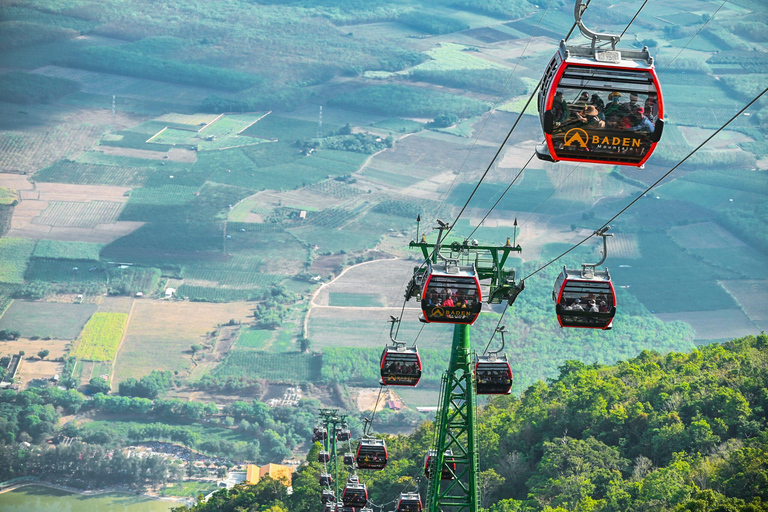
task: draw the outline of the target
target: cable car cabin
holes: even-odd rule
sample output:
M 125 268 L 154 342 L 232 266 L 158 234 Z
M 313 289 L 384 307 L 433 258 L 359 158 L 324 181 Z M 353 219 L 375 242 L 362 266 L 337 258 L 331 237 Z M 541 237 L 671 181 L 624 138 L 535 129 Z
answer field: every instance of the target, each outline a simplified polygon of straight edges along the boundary
M 326 464 L 330 462 L 330 454 L 328 451 L 322 450 L 318 453 L 318 462 L 324 464 Z
M 358 512 L 373 512 L 373 509 L 369 507 L 365 507 L 359 510 L 361 511 Z
M 328 486 L 332 485 L 333 479 L 330 473 L 321 473 L 319 477 L 318 481 L 321 486 Z
M 546 141 L 535 149 L 540 159 L 554 162 L 563 161 L 591 162 L 615 165 L 642 166 L 654 151 L 663 131 L 663 101 L 661 89 L 653 64 L 653 59 L 646 48 L 639 50 L 620 49 L 603 51 L 589 47 L 567 46 L 563 42 L 546 69 L 538 99 L 540 118 Z
M 355 456 L 351 453 L 347 453 L 343 455 L 343 464 L 347 466 L 353 466 L 355 462 Z
M 490 356 L 478 356 L 476 362 L 475 368 L 476 390 L 477 394 L 510 394 L 513 381 L 513 374 L 506 355 L 491 354 Z
M 419 512 L 423 510 L 423 507 L 419 493 L 401 493 L 399 500 L 398 500 L 396 512 Z
M 402 346 L 395 347 L 387 346 L 382 353 L 380 363 L 381 384 L 386 385 L 416 386 L 420 379 L 422 371 L 422 365 L 417 348 L 406 348 Z
M 452 480 L 455 478 L 456 464 L 453 460 L 445 460 L 453 458 L 453 453 L 451 449 L 444 451 L 444 461 L 441 476 L 441 480 Z M 430 448 L 424 458 L 424 470 L 426 478 L 429 479 L 431 474 L 430 467 L 432 463 L 432 457 L 436 456 L 438 450 L 431 450 Z
M 330 503 L 325 503 L 323 510 L 323 512 L 336 512 L 337 508 L 335 501 Z
M 341 427 L 337 427 L 336 430 L 336 435 L 337 441 L 343 442 L 345 441 L 349 441 L 351 438 L 351 431 L 347 428 Z
M 334 503 L 334 505 L 336 501 L 335 492 L 329 489 L 323 489 L 321 493 L 321 502 L 325 504 L 330 503 Z
M 588 328 L 608 330 L 612 328 L 612 321 L 616 312 L 616 305 L 615 292 L 608 270 L 602 271 L 594 271 L 589 268 L 582 270 L 568 269 L 564 267 L 562 272 L 556 280 L 553 292 L 553 298 L 556 305 L 556 313 L 560 327 L 569 327 Z
M 313 430 L 313 442 L 322 442 L 328 438 L 328 433 L 326 427 L 315 427 Z
M 338 503 L 336 511 L 339 512 L 358 512 L 359 508 L 358 508 L 351 506 L 344 505 L 343 503 Z
M 361 440 L 356 453 L 356 462 L 359 469 L 371 469 L 378 470 L 383 469 L 386 465 L 388 456 L 385 442 L 383 439 L 369 438 L 365 438 Z
M 358 482 L 348 482 L 343 490 L 342 499 L 345 506 L 350 506 L 360 508 L 366 505 L 368 500 L 368 494 L 366 485 Z
M 429 274 L 426 279 L 421 298 L 424 321 L 429 322 L 460 324 L 470 324 L 474 323 L 482 309 L 482 298 L 480 285 L 474 265 L 465 266 L 437 264 L 432 264 L 429 269 Z

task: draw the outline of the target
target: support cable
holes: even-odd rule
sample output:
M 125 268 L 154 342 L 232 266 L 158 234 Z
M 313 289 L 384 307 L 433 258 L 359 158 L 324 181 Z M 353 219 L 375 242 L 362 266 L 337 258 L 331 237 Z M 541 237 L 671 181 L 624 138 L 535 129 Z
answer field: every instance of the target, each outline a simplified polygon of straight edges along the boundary
M 491 112 L 482 125 L 475 139 L 451 184 L 446 192 L 437 208 L 438 212 L 453 188 L 459 175 L 464 167 L 486 126 L 493 112 L 501 101 L 503 94 L 516 71 L 522 58 L 525 54 L 530 43 L 537 32 L 543 18 L 550 6 L 552 0 L 549 0 L 539 19 L 538 23 L 532 32 L 514 66 L 501 91 Z
M 475 232 L 479 229 L 491 213 L 504 197 L 524 171 L 536 155 L 535 151 L 532 156 L 528 160 L 501 195 L 499 198 L 489 210 L 483 218 L 478 224 L 466 238 L 466 240 L 470 239 Z
M 679 56 L 698 35 L 707 25 L 715 16 L 719 11 L 725 4 L 728 0 L 724 0 L 720 6 L 717 9 L 710 17 L 688 41 L 685 45 L 675 56 L 665 68 L 658 74 L 663 74 Z
M 647 4 L 648 0 L 645 0 L 633 17 L 622 32 L 618 39 L 620 39 L 624 36 L 626 32 L 638 16 L 640 12 L 644 7 Z
M 602 225 L 597 231 L 601 230 L 607 226 L 622 214 L 662 181 L 699 150 L 756 102 L 768 91 L 767 87 L 727 121 L 687 155 L 679 162 L 647 188 L 647 189 Z M 592 233 L 584 239 L 522 279 L 524 281 L 536 274 L 575 249 L 593 237 L 596 233 Z

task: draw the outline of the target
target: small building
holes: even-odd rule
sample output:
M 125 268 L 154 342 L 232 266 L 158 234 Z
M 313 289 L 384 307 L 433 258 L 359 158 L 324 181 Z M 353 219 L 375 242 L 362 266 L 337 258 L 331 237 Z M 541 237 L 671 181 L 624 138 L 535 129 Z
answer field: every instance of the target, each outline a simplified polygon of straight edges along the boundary
M 144 296 L 143 292 L 136 292 L 135 297 L 138 298 L 142 298 Z
M 172 298 L 175 294 L 177 289 L 169 287 L 165 289 L 165 298 Z
M 246 483 L 253 484 L 259 483 L 260 479 L 268 475 L 273 479 L 281 482 L 287 487 L 291 487 L 292 474 L 295 468 L 290 466 L 270 463 L 260 468 L 253 464 L 249 464 L 246 469 Z
M 299 216 L 299 218 L 303 220 L 306 219 L 307 213 L 307 211 L 303 210 L 301 210 Z

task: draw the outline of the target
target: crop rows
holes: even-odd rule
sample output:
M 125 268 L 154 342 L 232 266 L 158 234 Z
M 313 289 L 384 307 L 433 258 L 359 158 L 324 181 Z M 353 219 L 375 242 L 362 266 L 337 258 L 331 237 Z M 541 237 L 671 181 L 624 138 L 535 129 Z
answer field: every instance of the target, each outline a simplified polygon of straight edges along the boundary
M 92 145 L 99 137 L 102 131 L 101 127 L 86 125 L 78 125 L 76 126 L 61 126 L 42 132 L 16 132 L 6 131 L 0 133 L 0 171 L 23 172 L 31 173 L 71 153 Z
M 329 208 L 318 212 L 308 212 L 307 219 L 307 223 L 320 227 L 331 228 L 338 228 L 355 217 L 355 212 L 341 208 Z
M 260 293 L 255 289 L 248 290 L 236 289 L 227 289 L 216 287 L 195 286 L 184 284 L 177 289 L 178 296 L 187 298 L 192 301 L 221 303 L 224 302 L 234 302 L 252 300 L 256 299 Z
M 480 69 L 495 68 L 507 70 L 508 68 L 499 64 L 496 64 L 477 56 L 472 52 L 466 51 L 466 47 L 462 45 L 450 43 L 442 43 L 440 47 L 426 52 L 432 59 L 415 67 L 414 69 L 425 70 L 475 69 Z
M 190 114 L 168 113 L 155 119 L 155 121 L 167 124 L 185 125 L 190 129 L 197 131 L 202 127 L 201 124 L 208 125 L 219 116 L 216 114 L 210 114 L 202 113 Z
M 99 224 L 107 224 L 116 222 L 123 206 L 123 203 L 104 201 L 93 201 L 86 203 L 63 201 L 51 201 L 48 206 L 39 216 L 34 219 L 32 223 L 61 227 L 69 227 L 92 228 Z
M 13 295 L 15 291 L 15 286 L 11 285 L 4 284 L 0 284 L 0 318 L 3 314 L 10 305 L 13 299 Z
M 324 195 L 339 199 L 345 199 L 362 194 L 362 190 L 346 183 L 334 180 L 326 180 L 321 182 L 310 185 L 304 188 L 307 192 Z
M 275 275 L 249 271 L 214 269 L 199 268 L 191 271 L 184 270 L 185 279 L 214 282 L 223 287 L 233 289 L 240 289 L 244 290 L 273 285 L 285 280 L 287 276 L 283 275 Z
M 153 169 L 144 167 L 127 167 L 104 165 L 97 165 L 77 162 L 65 159 L 57 161 L 35 174 L 35 180 L 39 182 L 47 182 L 88 185 L 107 185 L 131 187 L 144 185 Z
M 94 361 L 111 361 L 115 357 L 127 323 L 128 315 L 124 313 L 94 313 L 76 340 L 70 355 L 79 359 Z
M 272 382 L 298 383 L 317 380 L 320 374 L 321 358 L 309 354 L 293 353 L 269 353 L 250 350 L 242 350 L 234 349 L 229 352 L 222 363 L 213 372 L 214 377 L 247 377 L 253 379 L 266 379 Z
M 195 194 L 198 190 L 198 187 L 193 187 L 178 185 L 164 185 L 157 187 L 146 187 L 135 189 L 131 192 L 129 204 L 175 205 L 182 205 L 190 202 L 195 199 Z

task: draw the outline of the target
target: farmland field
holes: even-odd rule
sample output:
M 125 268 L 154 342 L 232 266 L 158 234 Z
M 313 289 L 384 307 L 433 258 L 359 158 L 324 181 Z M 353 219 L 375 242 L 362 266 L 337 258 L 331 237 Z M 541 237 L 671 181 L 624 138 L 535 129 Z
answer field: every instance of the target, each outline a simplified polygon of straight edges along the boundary
M 655 313 L 667 313 L 722 310 L 736 308 L 736 302 L 715 281 L 701 279 L 706 275 L 712 275 L 711 267 L 687 254 L 664 234 L 643 233 L 638 235 L 640 251 L 646 257 L 639 259 L 612 258 L 611 272 L 616 286 L 628 286 L 630 291 L 650 310 Z M 621 269 L 621 264 L 629 265 Z
M 50 130 L 38 132 L 18 132 L 8 131 L 0 132 L 0 172 L 12 172 L 31 173 L 58 160 L 93 146 L 104 130 L 102 126 L 80 125 L 66 127 L 58 126 Z
M 239 349 L 253 349 L 262 350 L 268 347 L 274 335 L 274 331 L 246 328 L 242 328 L 235 343 L 235 347 Z
M 109 278 L 105 271 L 96 261 L 91 260 L 50 259 L 44 258 L 32 258 L 25 273 L 25 277 L 27 281 L 38 281 L 60 283 L 72 282 L 73 283 L 92 283 L 107 282 Z
M 63 201 L 50 201 L 48 207 L 37 217 L 31 221 L 35 224 L 41 224 L 56 227 L 94 228 L 99 224 L 108 224 L 116 222 L 123 207 L 123 203 L 104 201 L 93 201 L 86 203 Z
M 96 304 L 77 304 L 34 302 L 19 300 L 15 300 L 0 319 L 0 329 L 10 329 L 19 331 L 25 337 L 39 336 L 67 340 L 74 340 L 97 308 Z
M 329 292 L 329 305 L 332 306 L 347 307 L 351 306 L 356 307 L 381 307 L 385 306 L 382 295 L 375 293 L 349 293 Z
M 60 259 L 73 259 L 99 261 L 99 252 L 104 245 L 100 244 L 81 242 L 68 242 L 53 240 L 39 240 L 36 245 L 32 257 L 37 258 Z
M 234 349 L 228 353 L 223 362 L 212 371 L 212 375 L 220 378 L 225 377 L 245 377 L 249 379 L 266 379 L 272 382 L 282 382 L 291 383 L 310 382 L 319 380 L 320 374 L 321 358 L 311 354 L 295 353 L 272 353 Z
M 721 283 L 726 290 L 736 299 L 748 317 L 764 331 L 768 327 L 768 303 L 765 299 L 766 290 L 768 285 L 768 281 L 764 280 L 736 280 L 732 281 L 722 281 Z
M 87 323 L 75 342 L 70 355 L 79 359 L 94 361 L 112 361 L 116 354 L 128 320 L 128 315 L 124 313 L 103 313 L 95 312 Z
M 476 56 L 474 52 L 466 51 L 467 46 L 451 43 L 444 43 L 432 50 L 426 52 L 432 59 L 415 67 L 414 69 L 425 70 L 445 70 L 468 69 L 483 69 L 494 68 L 507 70 L 507 67 Z
M 23 282 L 24 276 L 28 261 L 35 247 L 35 241 L 18 238 L 0 238 L 0 283 L 19 284 Z
M 118 383 L 129 377 L 139 378 L 155 370 L 185 371 L 191 368 L 190 346 L 199 343 L 206 338 L 206 333 L 215 329 L 218 323 L 225 323 L 232 319 L 243 322 L 251 313 L 251 306 L 246 303 L 216 304 L 189 302 L 160 301 L 146 299 L 135 302 L 131 318 L 122 347 L 117 356 L 113 382 Z

